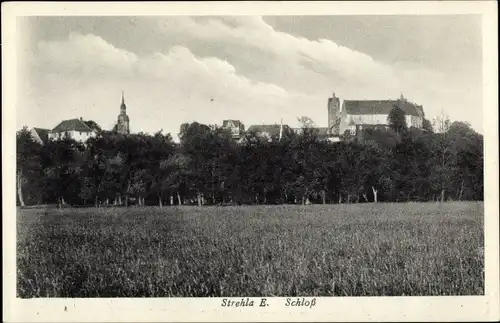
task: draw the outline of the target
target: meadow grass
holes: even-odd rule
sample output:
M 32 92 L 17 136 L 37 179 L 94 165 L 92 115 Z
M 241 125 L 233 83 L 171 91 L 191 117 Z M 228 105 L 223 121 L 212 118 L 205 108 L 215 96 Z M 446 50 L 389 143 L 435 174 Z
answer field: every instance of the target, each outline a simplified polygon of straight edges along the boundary
M 463 203 L 322 205 L 304 206 L 164 207 L 43 210 L 19 209 L 17 216 L 17 297 L 148 297 L 313 296 L 479 295 L 484 294 L 483 203 Z

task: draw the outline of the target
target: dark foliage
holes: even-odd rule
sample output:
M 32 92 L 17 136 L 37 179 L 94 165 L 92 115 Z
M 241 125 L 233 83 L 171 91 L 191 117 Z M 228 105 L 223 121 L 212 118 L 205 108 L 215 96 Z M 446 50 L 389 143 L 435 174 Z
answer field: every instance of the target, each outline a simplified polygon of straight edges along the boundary
M 319 140 L 316 133 L 305 128 L 301 135 L 284 131 L 282 138 L 263 139 L 249 133 L 238 143 L 232 140 L 229 133 L 218 127 L 194 123 L 181 125 L 180 144 L 175 143 L 170 135 L 159 132 L 153 135 L 140 134 L 124 135 L 103 131 L 84 145 L 68 139 L 49 142 L 42 146 L 32 140 L 26 127 L 17 133 L 17 172 L 18 204 L 23 205 L 43 204 L 104 205 L 226 204 L 338 203 L 385 201 L 477 200 L 483 200 L 483 137 L 464 123 L 454 122 L 443 132 L 433 133 L 429 124 L 424 131 L 407 127 L 396 108 L 391 122 L 392 129 L 384 130 L 369 129 L 352 140 L 334 143 Z

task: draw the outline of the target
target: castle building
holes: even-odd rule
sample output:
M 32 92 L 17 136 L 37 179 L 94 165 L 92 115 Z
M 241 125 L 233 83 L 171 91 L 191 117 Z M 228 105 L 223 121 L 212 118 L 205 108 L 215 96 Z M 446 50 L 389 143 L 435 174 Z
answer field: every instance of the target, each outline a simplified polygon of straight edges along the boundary
M 124 100 L 124 94 L 122 91 L 122 101 L 120 107 L 120 113 L 118 116 L 118 120 L 116 129 L 118 133 L 123 134 L 129 134 L 130 132 L 129 122 L 129 118 L 127 114 L 126 113 L 126 106 Z
M 402 96 L 396 100 L 344 100 L 340 107 L 340 100 L 333 94 L 332 98 L 328 98 L 328 123 L 329 133 L 334 136 L 339 136 L 345 134 L 347 130 L 351 134 L 355 134 L 359 131 L 365 128 L 387 128 L 389 125 L 388 117 L 392 109 L 397 105 L 405 114 L 407 126 L 422 129 L 424 114 L 423 107 L 407 100 Z
M 329 135 L 339 135 L 340 131 L 339 129 L 340 123 L 340 99 L 333 93 L 332 97 L 328 99 L 328 106 L 327 104 L 328 112 L 328 127 L 327 131 Z

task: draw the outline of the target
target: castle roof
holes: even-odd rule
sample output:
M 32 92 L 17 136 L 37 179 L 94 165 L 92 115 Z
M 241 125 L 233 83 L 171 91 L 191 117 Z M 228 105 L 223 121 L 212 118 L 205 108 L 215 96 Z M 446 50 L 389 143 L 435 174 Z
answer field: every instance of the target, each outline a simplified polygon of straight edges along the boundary
M 64 120 L 53 129 L 49 132 L 54 133 L 59 133 L 69 131 L 88 132 L 92 132 L 93 130 L 89 127 L 80 119 L 72 119 L 68 120 Z
M 346 111 L 347 114 L 354 115 L 377 114 L 381 114 L 388 115 L 391 111 L 396 104 L 405 114 L 415 116 L 423 116 L 423 110 L 422 106 L 417 105 L 411 102 L 404 100 L 344 100 L 343 107 Z

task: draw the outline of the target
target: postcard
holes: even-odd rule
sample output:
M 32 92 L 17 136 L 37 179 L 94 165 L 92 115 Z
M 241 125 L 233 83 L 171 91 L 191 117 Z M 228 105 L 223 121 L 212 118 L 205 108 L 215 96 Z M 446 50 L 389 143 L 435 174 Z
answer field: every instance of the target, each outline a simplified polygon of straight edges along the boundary
M 498 34 L 497 7 L 494 1 L 350 2 L 63 2 L 57 3 L 11 2 L 2 4 L 2 109 L 4 322 L 136 322 L 205 321 L 209 322 L 280 321 L 493 321 L 499 319 L 498 110 Z

